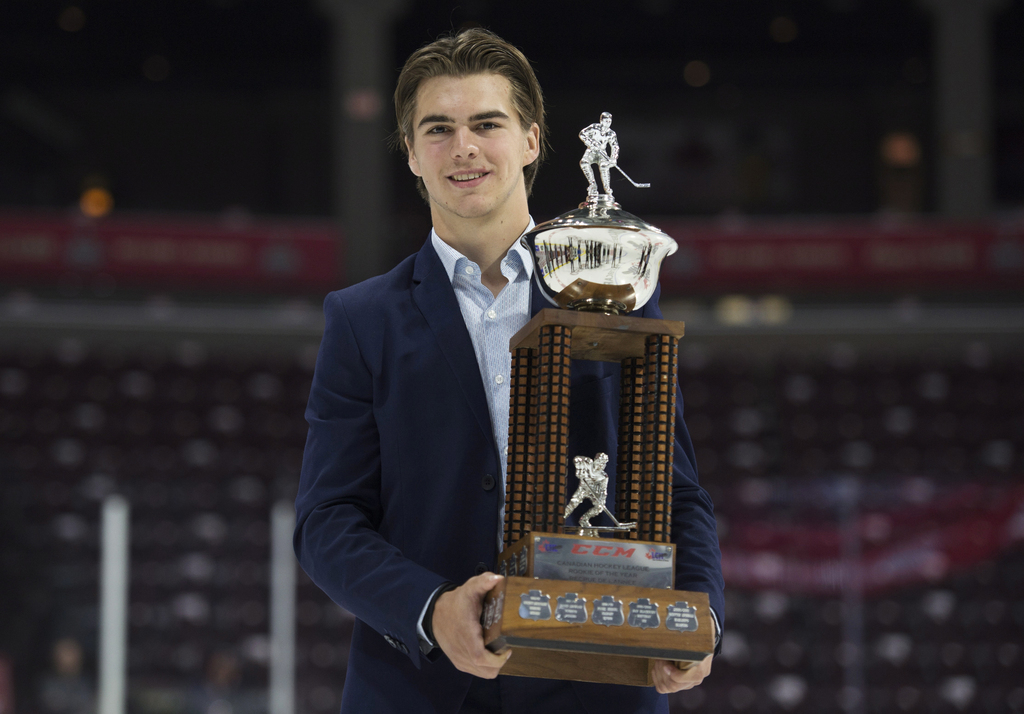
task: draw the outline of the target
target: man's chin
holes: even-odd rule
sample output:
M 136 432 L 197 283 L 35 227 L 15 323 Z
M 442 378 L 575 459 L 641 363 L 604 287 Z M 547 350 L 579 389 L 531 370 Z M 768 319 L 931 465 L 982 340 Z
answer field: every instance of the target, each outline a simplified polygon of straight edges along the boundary
M 456 217 L 465 220 L 472 220 L 486 217 L 492 211 L 493 207 L 490 202 L 466 200 L 445 202 L 437 201 L 432 199 L 432 204 L 444 214 Z

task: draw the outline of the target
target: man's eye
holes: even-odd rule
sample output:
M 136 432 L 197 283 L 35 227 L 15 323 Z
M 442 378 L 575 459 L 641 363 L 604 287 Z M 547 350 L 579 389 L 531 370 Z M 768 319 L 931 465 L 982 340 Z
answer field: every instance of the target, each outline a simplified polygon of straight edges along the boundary
M 440 134 L 446 132 L 447 128 L 443 126 L 434 126 L 427 130 L 427 134 Z
M 494 129 L 498 128 L 498 124 L 491 122 L 485 122 L 480 125 L 481 129 L 487 130 Z

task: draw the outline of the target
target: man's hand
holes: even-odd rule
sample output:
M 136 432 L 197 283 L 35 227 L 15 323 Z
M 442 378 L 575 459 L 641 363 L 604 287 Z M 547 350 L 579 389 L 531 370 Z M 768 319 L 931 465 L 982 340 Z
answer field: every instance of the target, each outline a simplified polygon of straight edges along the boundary
M 667 694 L 689 689 L 698 685 L 710 674 L 712 662 L 712 655 L 708 655 L 700 662 L 696 663 L 684 670 L 680 670 L 675 662 L 660 660 L 654 662 L 652 676 L 656 690 L 660 693 Z
M 503 577 L 492 573 L 485 573 L 470 579 L 460 587 L 442 594 L 435 603 L 432 621 L 433 633 L 438 645 L 457 669 L 482 678 L 494 679 L 511 654 L 511 650 L 501 655 L 492 653 L 484 647 L 483 631 L 480 621 L 484 597 Z

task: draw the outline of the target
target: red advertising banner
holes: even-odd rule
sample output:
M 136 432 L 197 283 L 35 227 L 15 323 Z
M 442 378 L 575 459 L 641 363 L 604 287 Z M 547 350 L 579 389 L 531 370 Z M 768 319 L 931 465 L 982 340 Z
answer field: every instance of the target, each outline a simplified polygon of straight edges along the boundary
M 1020 290 L 1024 284 L 1024 221 L 966 223 L 938 220 L 901 221 L 838 219 L 833 221 L 788 219 L 747 221 L 696 221 L 667 218 L 650 221 L 678 241 L 679 251 L 665 261 L 661 274 L 664 290 L 674 294 L 707 292 L 765 290 L 790 291 L 794 290 L 927 289 Z
M 697 220 L 666 217 L 651 220 L 679 242 L 679 251 L 664 262 L 660 277 L 666 294 L 767 291 L 960 290 L 1020 290 L 1024 283 L 1024 220 L 963 223 L 943 220 L 818 219 Z M 106 278 L 119 285 L 227 288 L 253 290 L 324 290 L 340 287 L 343 238 L 339 229 L 329 222 L 246 220 L 145 216 L 87 219 L 78 214 L 0 213 L 0 280 L 23 285 L 47 285 L 75 279 Z
M 227 221 L 173 217 L 112 218 L 93 220 L 78 216 L 0 213 L 0 280 L 20 285 L 45 285 L 77 280 L 101 279 L 122 286 L 196 287 L 216 289 L 325 291 L 339 287 L 341 232 L 328 222 Z
M 732 530 L 722 543 L 723 573 L 728 586 L 752 589 L 773 589 L 813 595 L 832 595 L 852 586 L 870 594 L 920 583 L 935 582 L 999 554 L 1002 550 L 1024 543 L 1024 486 L 994 490 L 968 484 L 936 503 L 893 510 L 863 512 L 849 523 L 773 523 L 769 521 L 751 521 Z

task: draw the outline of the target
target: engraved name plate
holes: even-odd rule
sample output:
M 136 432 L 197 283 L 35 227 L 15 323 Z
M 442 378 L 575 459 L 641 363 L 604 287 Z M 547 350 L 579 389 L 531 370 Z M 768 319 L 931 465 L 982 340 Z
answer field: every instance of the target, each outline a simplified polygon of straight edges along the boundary
M 586 599 L 578 597 L 577 593 L 566 593 L 566 595 L 558 597 L 555 614 L 555 620 L 562 622 L 580 624 L 585 623 L 587 619 Z
M 508 560 L 502 560 L 500 564 L 499 571 L 500 575 L 504 576 L 508 575 L 507 569 L 508 564 Z
M 666 619 L 666 628 L 670 630 L 681 632 L 695 632 L 698 628 L 698 623 L 696 615 L 696 609 L 683 601 L 678 601 L 674 604 L 667 607 L 668 612 Z
M 662 588 L 672 588 L 672 549 L 667 545 L 608 539 L 606 543 L 596 542 L 568 535 L 536 537 L 532 543 L 533 551 L 534 577 L 547 579 L 572 580 L 595 583 Z
M 624 621 L 622 602 L 609 595 L 605 595 L 599 599 L 594 601 L 593 610 L 592 621 L 597 624 L 608 626 L 619 626 L 623 625 Z
M 527 549 L 525 548 L 520 550 L 518 557 L 517 574 L 522 576 L 526 576 L 528 569 L 528 556 Z
M 643 629 L 650 629 L 657 628 L 660 624 L 660 619 L 657 603 L 653 603 L 647 598 L 639 598 L 638 600 L 630 603 L 629 607 L 628 624 L 632 627 Z
M 539 590 L 531 590 L 527 593 L 520 594 L 521 602 L 519 609 L 519 614 L 522 619 L 539 620 L 547 620 L 551 619 L 550 597 L 544 594 Z

